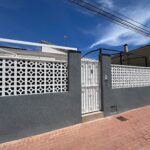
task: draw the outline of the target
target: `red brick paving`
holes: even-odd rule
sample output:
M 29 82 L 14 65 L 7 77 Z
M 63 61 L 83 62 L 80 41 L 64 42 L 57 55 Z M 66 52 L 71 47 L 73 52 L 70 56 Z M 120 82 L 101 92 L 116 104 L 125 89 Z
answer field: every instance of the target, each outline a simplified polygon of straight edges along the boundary
M 118 116 L 114 116 L 90 122 L 77 125 L 47 133 L 36 136 L 34 136 L 11 142 L 5 143 L 0 145 L 0 150 L 150 150 L 150 105 L 142 108 L 120 114 L 122 116 L 128 119 L 127 121 L 121 121 L 115 118 Z

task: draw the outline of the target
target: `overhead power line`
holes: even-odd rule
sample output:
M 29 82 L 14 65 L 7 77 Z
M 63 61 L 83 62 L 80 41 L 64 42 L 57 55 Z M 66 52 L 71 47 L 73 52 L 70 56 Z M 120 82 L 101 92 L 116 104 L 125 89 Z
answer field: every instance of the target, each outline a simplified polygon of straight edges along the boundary
M 143 27 L 148 29 L 149 31 L 150 29 L 150 27 L 135 20 L 126 16 L 125 15 L 120 13 L 120 12 L 110 9 L 101 4 L 97 3 L 96 3 L 92 2 L 99 7 L 99 5 L 102 9 L 107 10 L 107 11 L 112 13 L 113 14 L 117 14 L 117 16 L 120 16 L 123 20 L 123 18 L 133 23 L 134 24 L 141 26 L 143 26 Z
M 81 7 L 86 9 L 86 10 L 90 11 L 95 14 L 98 15 L 103 16 L 108 19 L 112 22 L 122 26 L 126 28 L 141 34 L 145 36 L 146 36 L 150 37 L 150 28 L 136 21 L 134 21 L 134 20 L 127 17 L 115 11 L 113 11 L 107 8 L 102 6 L 103 5 L 99 5 L 95 3 L 91 3 L 84 0 L 68 0 L 71 2 L 74 4 L 75 4 Z

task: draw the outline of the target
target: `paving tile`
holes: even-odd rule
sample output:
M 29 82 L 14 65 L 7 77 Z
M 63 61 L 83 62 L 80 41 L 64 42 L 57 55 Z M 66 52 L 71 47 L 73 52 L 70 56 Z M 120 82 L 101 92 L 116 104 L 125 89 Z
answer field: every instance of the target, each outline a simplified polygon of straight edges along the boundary
M 39 135 L 26 138 L 1 144 L 0 145 L 0 150 L 150 150 L 150 105 L 142 108 L 130 111 L 117 115 L 85 123 L 57 130 Z M 127 121 L 121 121 L 116 118 L 122 116 L 128 119 Z

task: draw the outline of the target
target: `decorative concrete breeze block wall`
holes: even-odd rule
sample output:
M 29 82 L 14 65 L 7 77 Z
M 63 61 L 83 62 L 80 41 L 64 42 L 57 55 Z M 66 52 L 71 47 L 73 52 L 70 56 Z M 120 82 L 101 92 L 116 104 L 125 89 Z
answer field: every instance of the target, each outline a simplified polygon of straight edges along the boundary
M 81 119 L 81 63 L 80 52 L 68 51 L 68 62 L 56 62 L 20 60 L 1 59 L 0 64 L 0 128 L 0 143 L 4 142 L 34 135 L 60 128 L 75 124 L 80 123 Z

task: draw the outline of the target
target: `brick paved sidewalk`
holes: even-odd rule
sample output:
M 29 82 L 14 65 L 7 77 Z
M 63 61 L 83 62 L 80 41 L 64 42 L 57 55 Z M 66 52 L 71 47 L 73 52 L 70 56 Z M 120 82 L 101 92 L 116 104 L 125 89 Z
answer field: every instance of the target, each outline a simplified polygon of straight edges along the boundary
M 32 137 L 23 139 L 16 141 L 5 143 L 0 145 L 0 150 L 150 150 L 150 105 L 139 109 L 120 114 L 116 116 L 110 117 L 103 119 L 82 124 L 77 125 L 62 129 Z M 129 119 L 125 121 L 121 121 L 117 119 L 118 116 L 122 116 Z

